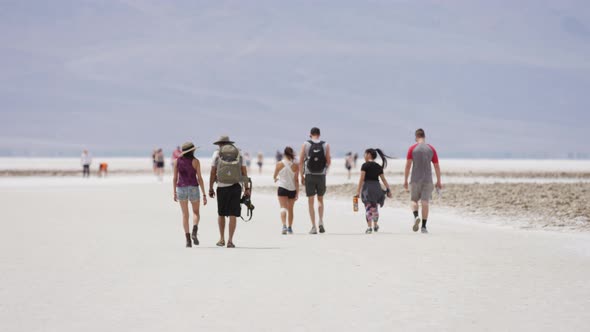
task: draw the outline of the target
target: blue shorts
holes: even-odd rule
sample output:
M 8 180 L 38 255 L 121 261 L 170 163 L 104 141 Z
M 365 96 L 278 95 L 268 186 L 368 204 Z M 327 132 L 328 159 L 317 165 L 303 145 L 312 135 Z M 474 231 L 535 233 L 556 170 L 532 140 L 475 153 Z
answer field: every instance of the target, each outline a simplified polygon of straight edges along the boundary
M 184 201 L 188 200 L 192 202 L 201 200 L 200 199 L 200 195 L 199 188 L 198 186 L 190 186 L 186 187 L 176 187 L 176 191 L 178 200 L 183 201 Z

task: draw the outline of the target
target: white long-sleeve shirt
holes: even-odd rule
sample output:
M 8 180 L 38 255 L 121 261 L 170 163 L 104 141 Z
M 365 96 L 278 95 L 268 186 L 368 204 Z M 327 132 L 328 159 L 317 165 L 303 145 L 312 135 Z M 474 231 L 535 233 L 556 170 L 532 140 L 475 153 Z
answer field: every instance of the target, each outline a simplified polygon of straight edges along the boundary
M 81 165 L 91 165 L 92 162 L 92 158 L 90 154 L 84 154 L 84 152 L 81 156 Z

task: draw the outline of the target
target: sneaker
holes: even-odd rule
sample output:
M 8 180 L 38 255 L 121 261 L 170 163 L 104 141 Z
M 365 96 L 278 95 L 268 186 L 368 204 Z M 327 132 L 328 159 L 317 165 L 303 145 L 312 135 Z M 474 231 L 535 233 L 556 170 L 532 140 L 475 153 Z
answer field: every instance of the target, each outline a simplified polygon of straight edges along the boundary
M 375 231 L 373 232 L 378 232 L 379 230 L 379 226 L 377 225 L 375 225 L 373 229 Z
M 367 234 L 372 234 L 373 230 L 370 226 L 365 232 Z
M 282 234 L 285 235 L 287 234 L 288 230 L 286 226 L 283 226 L 282 230 Z
M 318 234 L 317 231 L 316 227 L 314 226 L 313 226 L 310 231 L 309 234 Z
M 421 219 L 418 215 L 418 217 L 415 217 L 415 223 L 414 221 L 413 231 L 416 232 L 419 230 L 421 221 Z
M 192 235 L 191 235 L 194 245 L 199 245 L 199 241 L 197 236 L 198 234 L 198 226 L 196 225 L 194 225 L 192 231 Z
M 320 223 L 319 228 L 319 232 L 321 233 L 325 233 L 325 229 L 322 223 L 321 225 Z
M 426 227 L 422 227 L 421 229 L 421 233 L 426 234 L 428 234 L 428 231 Z
M 288 227 L 287 229 L 287 233 L 289 234 L 293 234 L 293 230 L 292 227 Z

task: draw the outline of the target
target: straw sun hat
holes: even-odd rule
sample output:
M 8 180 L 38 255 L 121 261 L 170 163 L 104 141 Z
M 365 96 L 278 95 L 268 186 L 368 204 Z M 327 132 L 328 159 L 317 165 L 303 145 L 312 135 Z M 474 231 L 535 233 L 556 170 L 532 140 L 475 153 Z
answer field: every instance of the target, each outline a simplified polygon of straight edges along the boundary
M 225 144 L 234 144 L 234 142 L 230 140 L 229 136 L 221 136 L 217 141 L 212 144 L 218 145 Z
M 199 147 L 193 146 L 195 145 L 191 142 L 184 142 L 186 143 L 182 144 L 181 149 L 182 150 L 181 155 L 183 155 L 189 152 L 196 150 Z

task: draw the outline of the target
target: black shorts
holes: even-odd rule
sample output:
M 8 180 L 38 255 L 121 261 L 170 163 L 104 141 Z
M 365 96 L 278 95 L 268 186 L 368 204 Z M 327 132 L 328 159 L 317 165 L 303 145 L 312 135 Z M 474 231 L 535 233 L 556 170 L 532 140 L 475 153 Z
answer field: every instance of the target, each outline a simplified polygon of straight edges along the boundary
M 305 179 L 306 193 L 307 197 L 311 197 L 316 195 L 321 197 L 325 195 L 326 191 L 326 175 L 321 175 L 309 174 L 305 175 Z
M 241 204 L 240 202 L 241 198 L 242 188 L 240 184 L 235 184 L 229 187 L 217 187 L 217 193 L 218 215 L 223 217 L 232 216 L 239 217 L 241 214 Z
M 156 162 L 156 167 L 159 168 L 164 168 L 165 163 L 163 162 Z
M 279 187 L 278 190 L 278 196 L 281 197 L 287 197 L 290 199 L 295 199 L 296 195 L 296 191 L 291 191 L 286 189 L 282 187 Z

